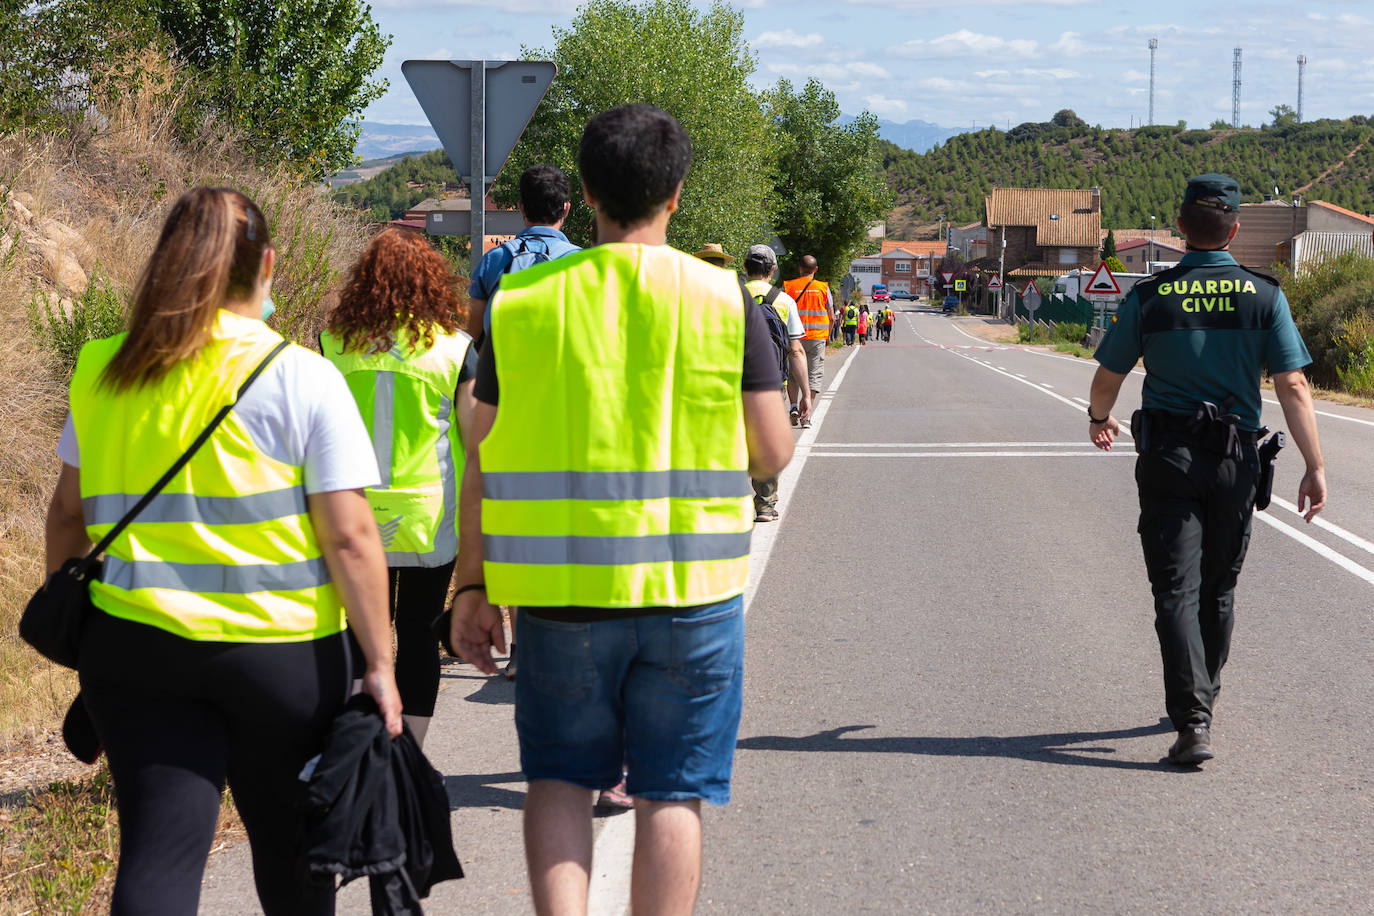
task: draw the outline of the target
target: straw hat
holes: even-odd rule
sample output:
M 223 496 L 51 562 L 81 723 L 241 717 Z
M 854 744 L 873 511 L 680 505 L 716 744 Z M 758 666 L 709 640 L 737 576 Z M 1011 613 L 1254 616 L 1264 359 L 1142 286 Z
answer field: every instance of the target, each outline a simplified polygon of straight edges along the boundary
M 695 252 L 694 256 L 700 259 L 710 262 L 718 262 L 723 266 L 731 264 L 736 258 L 724 252 L 722 245 L 717 243 L 705 243 L 700 251 Z

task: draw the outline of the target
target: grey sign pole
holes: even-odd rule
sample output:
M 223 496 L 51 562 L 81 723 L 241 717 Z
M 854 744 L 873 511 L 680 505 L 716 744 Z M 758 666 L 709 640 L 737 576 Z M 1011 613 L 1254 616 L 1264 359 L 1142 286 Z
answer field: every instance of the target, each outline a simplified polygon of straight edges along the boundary
M 486 60 L 473 60 L 471 70 L 471 102 L 470 106 L 471 128 L 471 173 L 469 177 L 470 187 L 471 218 L 470 247 L 471 271 L 474 277 L 485 250 L 486 151 Z

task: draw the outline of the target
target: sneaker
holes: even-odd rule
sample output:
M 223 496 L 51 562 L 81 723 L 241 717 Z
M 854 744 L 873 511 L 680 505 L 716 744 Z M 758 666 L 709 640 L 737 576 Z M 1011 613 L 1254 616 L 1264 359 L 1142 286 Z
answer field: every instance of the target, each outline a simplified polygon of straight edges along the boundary
M 789 414 L 792 427 L 799 427 L 800 421 L 799 408 L 795 405 L 791 405 Z
M 801 422 L 801 428 L 806 429 L 811 428 L 812 424 L 809 417 Z
M 617 785 L 609 789 L 600 791 L 595 804 L 597 808 L 618 809 L 629 809 L 634 807 L 633 798 L 626 793 L 626 782 L 623 778 Z
M 503 673 L 507 680 L 514 680 L 517 673 L 517 667 L 516 646 L 513 641 L 509 648 L 509 654 L 508 661 Z
M 756 511 L 755 523 L 776 521 L 779 517 L 779 513 L 774 507 L 765 507 Z
M 1184 765 L 1196 765 L 1206 760 L 1213 759 L 1215 755 L 1210 743 L 1210 733 L 1207 725 L 1193 725 L 1180 732 L 1178 738 L 1168 751 L 1168 759 L 1175 764 Z

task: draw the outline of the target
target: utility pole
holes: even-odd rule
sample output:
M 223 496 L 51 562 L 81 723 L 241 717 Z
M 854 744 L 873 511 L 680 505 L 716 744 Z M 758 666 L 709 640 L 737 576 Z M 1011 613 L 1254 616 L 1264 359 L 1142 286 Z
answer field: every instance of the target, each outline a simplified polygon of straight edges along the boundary
M 1148 42 L 1148 46 L 1150 53 L 1149 86 L 1149 118 L 1148 123 L 1152 126 L 1155 122 L 1154 108 L 1155 88 L 1156 60 L 1156 51 L 1158 47 L 1158 42 L 1157 38 L 1151 38 Z

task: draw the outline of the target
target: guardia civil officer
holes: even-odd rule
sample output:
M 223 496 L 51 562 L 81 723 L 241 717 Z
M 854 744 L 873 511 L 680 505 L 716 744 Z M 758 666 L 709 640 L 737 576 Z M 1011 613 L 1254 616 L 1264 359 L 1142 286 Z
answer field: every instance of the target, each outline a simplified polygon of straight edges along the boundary
M 1248 543 L 1261 463 L 1256 446 L 1261 414 L 1260 379 L 1268 371 L 1290 432 L 1307 466 L 1297 496 L 1308 523 L 1326 505 L 1326 483 L 1312 400 L 1303 370 L 1311 361 L 1276 280 L 1238 265 L 1227 249 L 1238 228 L 1239 187 L 1233 179 L 1213 172 L 1189 180 L 1177 220 L 1189 249 L 1178 266 L 1138 284 L 1121 303 L 1118 318 L 1094 354 L 1100 365 L 1093 380 L 1089 405 L 1090 441 L 1108 451 L 1121 428 L 1110 412 L 1126 376 L 1142 356 L 1146 372 L 1141 408 L 1131 427 L 1140 456 L 1135 469 L 1141 509 L 1138 527 L 1154 598 L 1164 673 L 1166 709 L 1179 736 L 1168 752 L 1170 761 L 1191 766 L 1214 757 L 1209 728 L 1232 633 L 1234 591 Z

